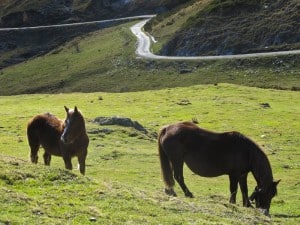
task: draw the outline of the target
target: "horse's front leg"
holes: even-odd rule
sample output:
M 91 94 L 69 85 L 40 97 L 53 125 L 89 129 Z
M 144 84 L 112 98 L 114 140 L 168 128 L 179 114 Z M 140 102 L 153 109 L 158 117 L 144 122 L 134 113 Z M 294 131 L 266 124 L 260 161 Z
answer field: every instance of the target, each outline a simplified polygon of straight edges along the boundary
M 78 156 L 79 169 L 81 174 L 84 175 L 85 175 L 85 162 L 87 154 L 87 151 L 83 151 L 85 152 L 83 153 L 82 154 Z
M 247 178 L 248 173 L 247 175 L 247 173 L 240 176 L 239 181 L 240 188 L 242 193 L 243 202 L 243 206 L 248 207 L 252 207 L 252 206 L 249 200 L 248 195 Z
M 51 159 L 51 154 L 45 151 L 45 152 L 43 156 L 44 160 L 44 164 L 46 165 L 50 165 Z
M 64 153 L 63 158 L 65 164 L 65 168 L 71 170 L 72 170 L 71 156 L 67 154 L 65 154 Z
M 236 197 L 238 185 L 238 180 L 235 176 L 231 175 L 229 175 L 230 185 L 230 194 L 231 192 L 230 201 L 229 199 L 230 203 L 235 204 L 236 202 Z

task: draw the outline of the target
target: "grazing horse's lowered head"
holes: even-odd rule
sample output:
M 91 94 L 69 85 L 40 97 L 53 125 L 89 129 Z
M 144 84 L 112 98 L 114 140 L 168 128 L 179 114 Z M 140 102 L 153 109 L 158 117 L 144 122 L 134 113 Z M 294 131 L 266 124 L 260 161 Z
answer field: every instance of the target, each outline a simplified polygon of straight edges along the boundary
M 277 194 L 277 186 L 281 180 L 277 180 L 279 181 L 273 181 L 270 186 L 264 189 L 260 188 L 256 186 L 254 191 L 249 198 L 250 201 L 254 201 L 257 209 L 258 208 L 261 209 L 264 214 L 264 215 L 269 216 L 269 211 L 271 203 L 272 198 L 276 196 Z

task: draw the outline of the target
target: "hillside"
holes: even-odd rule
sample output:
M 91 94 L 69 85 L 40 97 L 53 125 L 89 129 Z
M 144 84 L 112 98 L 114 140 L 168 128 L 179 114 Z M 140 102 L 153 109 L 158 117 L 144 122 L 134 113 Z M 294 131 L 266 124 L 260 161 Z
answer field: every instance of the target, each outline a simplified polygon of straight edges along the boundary
M 58 0 L 2 0 L 0 3 L 0 27 L 9 27 L 32 26 L 61 23 L 85 21 L 98 20 L 111 18 L 145 14 L 167 11 L 177 5 L 187 1 L 188 0 L 152 0 L 148 1 L 134 0 Z
M 152 33 L 155 37 L 162 38 L 164 44 L 158 54 L 167 55 L 187 56 L 208 55 L 228 55 L 233 54 L 296 49 L 300 49 L 300 29 L 299 16 L 300 2 L 296 0 L 278 0 L 274 1 L 260 0 L 254 0 L 250 1 L 246 0 L 212 0 L 210 1 L 195 1 L 192 10 L 188 10 L 191 6 L 189 5 L 185 8 L 181 8 L 173 14 L 166 14 L 165 18 L 160 18 L 152 22 L 152 26 L 148 26 L 148 31 Z M 172 29 L 172 24 L 180 23 L 180 27 L 175 29 L 175 35 L 164 37 L 163 34 L 168 32 L 167 29 Z M 186 11 L 190 12 L 191 16 L 186 16 Z
M 135 54 L 136 40 L 129 28 L 136 22 L 131 22 L 91 33 L 74 39 L 40 57 L 0 70 L 0 95 L 11 95 L 37 93 L 94 92 L 98 91 L 113 92 L 123 92 L 161 89 L 171 87 L 185 87 L 197 84 L 207 84 L 232 83 L 241 85 L 290 90 L 300 90 L 299 70 L 300 66 L 300 55 L 251 59 L 191 62 L 151 61 L 138 59 Z
M 152 0 L 147 2 L 138 0 L 125 1 L 123 0 L 40 0 L 4 0 L 0 2 L 0 27 L 15 27 L 30 26 L 47 25 L 109 19 L 120 17 L 149 14 L 168 11 L 179 4 L 186 2 L 186 0 L 178 0 L 174 1 L 166 0 Z M 45 54 L 58 46 L 75 37 L 86 34 L 92 31 L 98 30 L 114 24 L 110 23 L 101 25 L 90 25 L 62 28 L 42 29 L 38 30 L 6 31 L 0 31 L 0 69 L 8 66 L 22 62 L 30 58 Z

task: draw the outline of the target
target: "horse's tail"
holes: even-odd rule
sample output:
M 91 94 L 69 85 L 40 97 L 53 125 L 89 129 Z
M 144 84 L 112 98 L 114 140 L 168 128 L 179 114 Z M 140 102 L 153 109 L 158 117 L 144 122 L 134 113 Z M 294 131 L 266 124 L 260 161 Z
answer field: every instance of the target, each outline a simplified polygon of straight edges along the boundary
M 160 132 L 158 138 L 158 148 L 160 160 L 161 170 L 162 176 L 167 190 L 168 189 L 172 189 L 172 188 L 175 184 L 175 182 L 173 176 L 172 166 L 170 161 L 163 149 L 162 142 L 162 138 L 165 134 L 166 132 L 166 128 L 163 128 Z

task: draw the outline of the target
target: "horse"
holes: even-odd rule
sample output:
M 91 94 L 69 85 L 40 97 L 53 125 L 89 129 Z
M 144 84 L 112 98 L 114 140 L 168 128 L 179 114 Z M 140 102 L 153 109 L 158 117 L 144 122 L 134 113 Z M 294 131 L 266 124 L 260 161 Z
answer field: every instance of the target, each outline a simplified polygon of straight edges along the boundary
M 76 106 L 75 106 L 74 110 L 64 106 L 66 113 L 67 113 L 65 121 L 64 121 L 49 113 L 42 114 L 34 116 L 28 123 L 27 128 L 27 136 L 30 149 L 30 156 L 31 162 L 36 164 L 38 161 L 38 152 L 41 145 L 45 151 L 43 156 L 45 165 L 50 165 L 51 155 L 63 157 L 66 169 L 72 170 L 72 165 L 71 158 L 77 156 L 78 160 L 80 173 L 84 175 L 85 173 L 85 163 L 89 141 L 86 131 L 84 118 L 83 116 Z
M 250 200 L 256 200 L 256 206 L 262 209 L 265 215 L 269 215 L 269 210 L 272 198 L 277 194 L 277 186 L 280 181 L 273 181 L 272 170 L 268 158 L 261 148 L 253 141 L 239 132 L 234 131 L 230 132 L 218 133 L 203 129 L 191 122 L 180 122 L 163 127 L 160 131 L 158 137 L 158 148 L 162 177 L 165 184 L 165 193 L 172 196 L 177 196 L 173 188 L 175 184 L 174 178 L 180 186 L 186 197 L 193 197 L 193 195 L 187 187 L 184 181 L 183 172 L 184 162 L 192 172 L 203 177 L 216 177 L 222 175 L 228 175 L 230 183 L 230 203 L 235 204 L 238 185 L 239 184 L 241 190 L 244 207 L 252 207 Z M 250 171 L 258 184 L 249 200 L 248 195 L 247 176 Z

